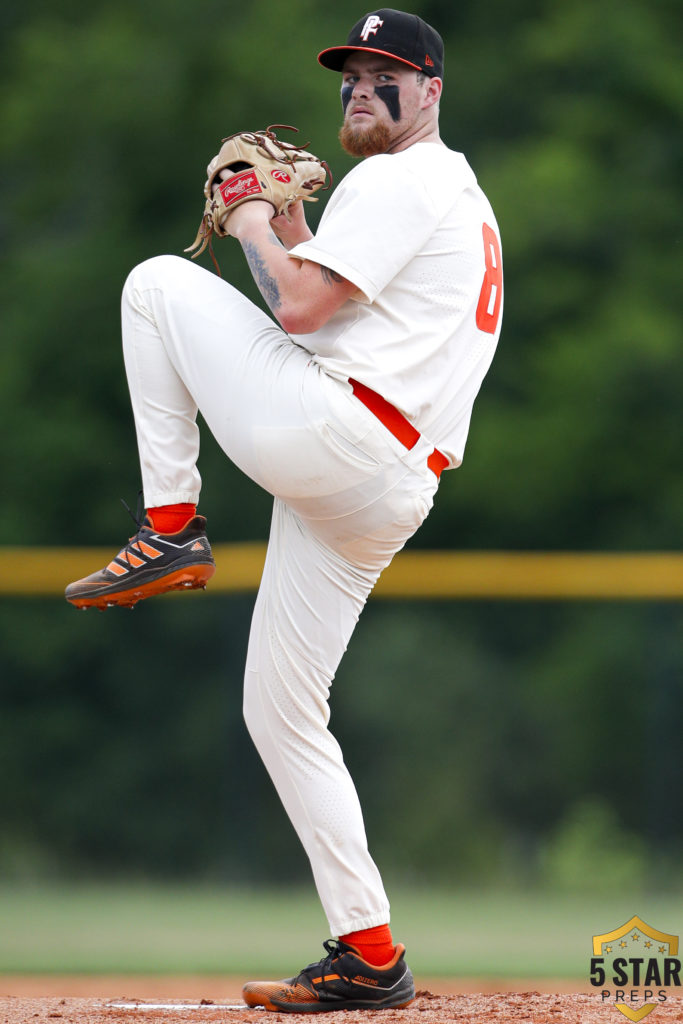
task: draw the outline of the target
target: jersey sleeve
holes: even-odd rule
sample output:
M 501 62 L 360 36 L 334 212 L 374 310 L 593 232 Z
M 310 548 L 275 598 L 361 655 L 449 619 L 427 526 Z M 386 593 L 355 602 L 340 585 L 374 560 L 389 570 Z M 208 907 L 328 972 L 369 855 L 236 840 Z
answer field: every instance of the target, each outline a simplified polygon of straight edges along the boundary
M 289 253 L 292 258 L 307 259 L 328 267 L 356 285 L 368 302 L 372 302 L 401 269 L 415 256 L 433 233 L 440 219 L 440 214 L 425 185 L 414 172 L 389 155 L 379 155 L 367 159 L 353 169 L 336 190 L 328 204 L 315 237 L 292 248 Z

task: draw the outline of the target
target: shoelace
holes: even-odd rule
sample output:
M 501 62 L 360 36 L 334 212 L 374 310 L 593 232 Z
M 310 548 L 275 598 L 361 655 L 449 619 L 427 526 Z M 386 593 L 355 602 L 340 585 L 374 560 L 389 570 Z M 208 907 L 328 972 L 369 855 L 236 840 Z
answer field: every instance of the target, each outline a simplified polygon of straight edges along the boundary
M 144 515 L 143 492 L 142 489 L 138 491 L 137 498 L 137 506 L 136 513 L 133 513 L 130 507 L 124 499 L 120 497 L 120 501 L 138 528 L 138 534 L 144 524 Z
M 311 972 L 320 973 L 322 980 L 322 987 L 326 989 L 324 978 L 327 973 L 332 973 L 331 969 L 333 964 L 350 948 L 337 940 L 332 939 L 323 941 L 323 945 L 329 955 L 317 962 L 310 964 L 300 972 L 295 981 L 295 985 L 302 976 L 310 980 L 313 976 Z M 349 981 L 348 977 L 340 972 L 337 967 L 334 972 L 345 981 Z
M 129 542 L 125 550 L 120 553 L 119 557 L 126 560 L 131 567 L 130 554 L 128 549 L 134 545 L 139 539 L 140 533 L 144 526 L 145 514 L 145 510 L 143 500 L 143 492 L 141 488 L 137 495 L 137 504 L 136 513 L 133 513 L 130 507 L 124 499 L 120 497 L 120 501 L 136 525 L 137 530 L 133 537 L 129 538 Z

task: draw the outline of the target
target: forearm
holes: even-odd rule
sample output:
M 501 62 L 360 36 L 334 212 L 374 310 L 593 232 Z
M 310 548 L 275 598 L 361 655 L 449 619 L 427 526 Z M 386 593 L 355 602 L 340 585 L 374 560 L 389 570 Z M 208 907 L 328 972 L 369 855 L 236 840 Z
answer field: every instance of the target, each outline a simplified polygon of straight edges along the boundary
M 253 277 L 264 299 L 275 316 L 282 322 L 281 318 L 283 310 L 299 292 L 300 286 L 301 261 L 288 258 L 287 250 L 274 233 L 268 222 L 262 224 L 250 225 L 249 230 L 236 236 L 241 245 Z
M 357 291 L 356 286 L 326 267 L 314 262 L 292 258 L 272 230 L 272 206 L 262 201 L 251 201 L 241 205 L 229 215 L 228 232 L 240 242 L 254 279 L 265 301 L 285 331 L 294 334 L 308 334 L 318 329 Z M 314 236 L 309 232 L 299 236 L 299 241 Z

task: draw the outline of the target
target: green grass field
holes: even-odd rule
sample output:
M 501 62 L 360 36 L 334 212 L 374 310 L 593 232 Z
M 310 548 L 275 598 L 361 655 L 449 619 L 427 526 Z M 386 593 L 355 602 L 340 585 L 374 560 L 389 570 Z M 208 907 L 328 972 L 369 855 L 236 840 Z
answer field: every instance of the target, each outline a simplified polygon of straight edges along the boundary
M 73 887 L 38 885 L 0 885 L 0 973 L 152 973 L 249 974 L 266 971 L 281 976 L 322 956 L 321 941 L 328 936 L 326 923 L 313 891 L 252 891 L 244 889 L 183 886 L 88 885 Z M 676 934 L 683 932 L 683 895 L 647 897 L 579 897 L 517 892 L 424 891 L 392 886 L 392 922 L 396 939 L 407 944 L 412 968 L 417 975 L 494 978 L 587 978 L 592 936 L 617 928 L 635 914 L 653 927 Z

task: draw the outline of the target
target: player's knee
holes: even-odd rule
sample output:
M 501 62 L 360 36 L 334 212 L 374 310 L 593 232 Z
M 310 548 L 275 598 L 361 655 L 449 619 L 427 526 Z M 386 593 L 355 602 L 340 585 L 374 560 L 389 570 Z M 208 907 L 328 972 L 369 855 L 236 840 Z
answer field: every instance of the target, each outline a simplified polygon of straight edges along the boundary
M 135 266 L 130 272 L 124 285 L 124 298 L 133 288 L 138 290 L 150 287 L 159 287 L 169 283 L 188 264 L 187 260 L 181 257 L 169 254 L 152 257 Z
M 273 674 L 268 672 L 264 674 L 256 670 L 248 668 L 245 674 L 243 702 L 243 717 L 249 733 L 257 749 L 262 752 L 280 744 L 286 737 L 290 737 L 295 726 L 296 716 L 291 700 L 284 699 L 279 687 L 274 684 Z

